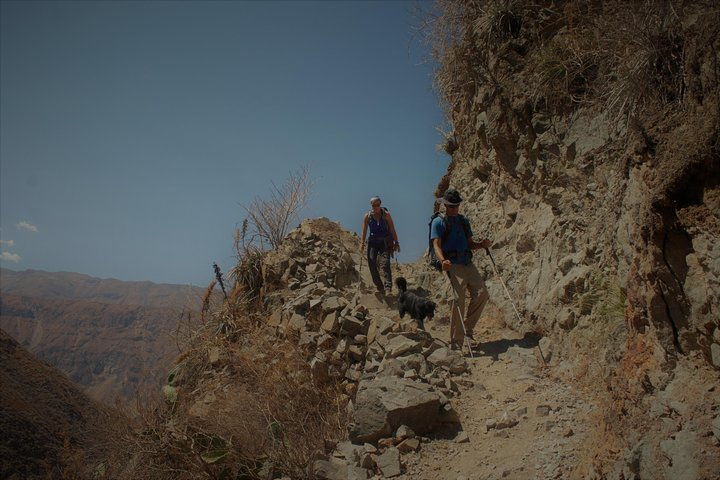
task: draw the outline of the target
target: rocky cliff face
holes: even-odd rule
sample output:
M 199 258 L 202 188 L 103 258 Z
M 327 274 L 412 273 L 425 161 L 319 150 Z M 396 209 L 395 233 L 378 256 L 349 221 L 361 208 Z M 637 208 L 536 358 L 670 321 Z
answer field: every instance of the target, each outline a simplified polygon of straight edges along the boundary
M 476 234 L 494 240 L 493 255 L 523 315 L 517 320 L 498 282 L 493 282 L 490 295 L 517 329 L 539 329 L 551 338 L 568 377 L 586 377 L 590 385 L 603 377 L 611 410 L 606 421 L 615 437 L 607 442 L 628 447 L 630 442 L 644 442 L 645 457 L 638 453 L 635 463 L 607 455 L 581 474 L 614 476 L 636 474 L 643 478 L 671 478 L 660 460 L 651 458 L 678 429 L 700 450 L 700 437 L 720 406 L 702 393 L 699 399 L 681 399 L 691 404 L 684 426 L 661 427 L 661 414 L 647 414 L 667 407 L 669 387 L 695 378 L 705 383 L 702 389 L 716 390 L 720 365 L 720 246 L 720 162 L 718 154 L 718 45 L 718 17 L 696 2 L 674 12 L 663 2 L 643 12 L 644 25 L 636 24 L 639 12 L 614 1 L 601 6 L 568 4 L 527 5 L 511 1 L 502 9 L 494 2 L 440 2 L 443 14 L 436 39 L 441 64 L 436 80 L 448 108 L 448 119 L 453 129 L 445 148 L 453 157 L 435 195 L 440 196 L 450 185 L 459 189 L 465 198 L 461 211 L 471 219 Z M 608 58 L 623 39 L 628 40 L 615 65 Z M 632 90 L 630 80 L 649 82 Z M 480 261 L 489 276 L 493 273 L 488 261 Z M 632 58 L 644 65 L 631 70 Z M 611 99 L 622 97 L 622 109 Z

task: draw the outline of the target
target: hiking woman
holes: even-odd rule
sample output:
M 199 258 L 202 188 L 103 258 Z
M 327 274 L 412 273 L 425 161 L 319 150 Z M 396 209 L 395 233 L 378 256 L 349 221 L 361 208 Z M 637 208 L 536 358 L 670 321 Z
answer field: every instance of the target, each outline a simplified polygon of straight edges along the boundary
M 388 210 L 381 206 L 381 199 L 375 196 L 370 199 L 371 210 L 364 215 L 361 240 L 361 250 L 364 250 L 367 232 L 370 232 L 367 241 L 367 259 L 373 282 L 381 295 L 390 294 L 392 290 L 391 264 L 390 259 L 395 251 L 400 251 L 400 247 L 392 218 Z M 383 278 L 382 280 L 378 271 L 382 270 Z

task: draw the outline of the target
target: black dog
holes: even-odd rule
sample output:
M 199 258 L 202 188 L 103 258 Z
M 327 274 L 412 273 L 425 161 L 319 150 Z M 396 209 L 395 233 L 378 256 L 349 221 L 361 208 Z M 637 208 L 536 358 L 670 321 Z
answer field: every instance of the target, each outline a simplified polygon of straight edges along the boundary
M 400 293 L 398 300 L 399 314 L 402 319 L 407 312 L 411 318 L 417 321 L 419 328 L 424 330 L 424 318 L 432 319 L 436 307 L 435 303 L 412 292 L 407 291 L 407 283 L 406 279 L 402 277 L 398 277 L 395 282 Z

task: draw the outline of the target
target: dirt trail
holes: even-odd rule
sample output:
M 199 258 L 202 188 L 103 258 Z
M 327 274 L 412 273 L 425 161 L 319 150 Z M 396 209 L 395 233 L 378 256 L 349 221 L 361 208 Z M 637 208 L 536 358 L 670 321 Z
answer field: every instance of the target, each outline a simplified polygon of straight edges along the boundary
M 470 371 L 455 379 L 458 391 L 451 401 L 461 417 L 462 427 L 460 431 L 445 432 L 424 438 L 419 451 L 402 455 L 405 468 L 403 479 L 559 479 L 570 478 L 579 460 L 578 455 L 596 408 L 581 392 L 559 379 L 552 366 L 543 367 L 537 348 L 538 339 L 506 328 L 499 311 L 490 304 L 475 329 L 474 359 L 464 350 Z M 434 320 L 426 323 L 426 327 L 433 337 L 449 341 L 449 307 L 440 304 Z M 397 311 L 371 299 L 372 295 L 363 295 L 363 300 L 373 313 L 399 319 Z M 404 265 L 400 270 L 402 275 L 412 276 L 412 271 Z M 373 285 L 368 277 L 366 285 Z M 394 266 L 394 276 L 399 273 Z

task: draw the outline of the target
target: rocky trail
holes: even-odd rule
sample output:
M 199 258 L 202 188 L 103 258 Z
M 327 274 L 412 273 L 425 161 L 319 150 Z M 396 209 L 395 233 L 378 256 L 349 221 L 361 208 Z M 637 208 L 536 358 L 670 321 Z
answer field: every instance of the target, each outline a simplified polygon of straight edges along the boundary
M 395 297 L 378 297 L 358 248 L 359 239 L 326 218 L 307 220 L 287 235 L 285 242 L 263 260 L 264 300 L 268 315 L 258 338 L 268 345 L 293 344 L 308 369 L 305 385 L 332 389 L 342 410 L 342 431 L 333 431 L 309 453 L 313 462 L 300 473 L 284 478 L 311 478 L 341 480 L 393 478 L 410 479 L 608 479 L 596 469 L 619 457 L 614 478 L 634 479 L 642 468 L 662 469 L 672 479 L 717 479 L 715 454 L 720 435 L 716 396 L 717 375 L 690 356 L 677 364 L 678 376 L 636 376 L 629 382 L 609 370 L 633 369 L 632 362 L 645 361 L 645 350 L 629 344 L 623 362 L 598 375 L 598 369 L 609 362 L 618 351 L 596 347 L 603 323 L 589 321 L 577 327 L 589 340 L 582 342 L 554 332 L 546 335 L 534 316 L 519 322 L 508 307 L 497 277 L 485 271 L 490 300 L 475 328 L 472 353 L 448 348 L 451 292 L 446 278 L 421 263 L 393 266 L 393 277 L 405 276 L 410 290 L 437 303 L 435 315 L 422 331 L 410 317 L 400 318 Z M 224 407 L 196 383 L 183 380 L 174 386 L 190 412 L 198 412 L 198 405 L 218 411 Z M 510 295 L 517 294 L 516 274 L 505 273 Z M 229 351 L 227 359 L 215 363 L 237 364 Z M 648 394 L 642 399 L 636 395 L 640 388 Z M 307 409 L 300 401 L 289 407 Z M 624 436 L 608 433 L 608 425 Z M 620 402 L 606 392 L 616 393 Z
M 421 438 L 418 450 L 405 453 L 400 457 L 405 469 L 396 478 L 419 479 L 525 479 L 529 478 L 544 479 L 568 478 L 578 463 L 580 452 L 596 407 L 580 390 L 564 382 L 540 358 L 539 337 L 531 333 L 519 332 L 507 328 L 500 312 L 490 302 L 475 330 L 472 357 L 466 347 L 463 351 L 468 370 L 447 383 L 454 395 L 451 401 L 460 418 L 460 425 Z M 360 301 L 374 315 L 400 319 L 393 300 L 382 302 L 365 286 Z M 448 343 L 450 305 L 440 302 L 435 320 L 426 322 L 426 329 L 433 337 Z M 394 276 L 406 276 L 412 285 L 415 278 L 438 273 L 419 270 L 416 265 L 395 265 Z M 363 273 L 363 285 L 372 285 L 370 278 Z M 549 362 L 552 351 L 542 352 Z

